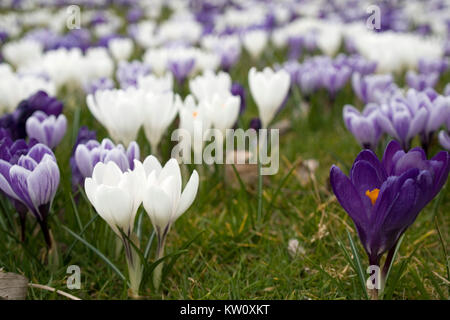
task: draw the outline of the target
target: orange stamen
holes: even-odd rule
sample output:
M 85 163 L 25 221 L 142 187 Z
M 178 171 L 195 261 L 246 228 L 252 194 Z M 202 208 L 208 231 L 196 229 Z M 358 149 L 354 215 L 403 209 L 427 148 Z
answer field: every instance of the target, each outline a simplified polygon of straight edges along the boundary
M 376 205 L 375 204 L 379 195 L 379 191 L 381 191 L 377 188 L 376 188 L 372 190 L 373 191 L 367 190 L 365 194 L 371 201 L 372 205 Z

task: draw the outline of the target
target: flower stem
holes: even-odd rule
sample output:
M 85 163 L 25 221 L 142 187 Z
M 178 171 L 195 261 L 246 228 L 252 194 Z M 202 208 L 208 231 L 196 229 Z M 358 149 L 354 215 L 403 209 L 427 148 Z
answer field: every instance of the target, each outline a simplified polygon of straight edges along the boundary
M 158 290 L 160 285 L 162 276 L 163 262 L 160 262 L 155 268 L 153 274 L 153 278 L 155 289 Z M 156 261 L 162 258 L 164 254 L 164 249 L 166 236 L 164 234 L 162 237 L 158 237 L 158 245 L 156 253 Z

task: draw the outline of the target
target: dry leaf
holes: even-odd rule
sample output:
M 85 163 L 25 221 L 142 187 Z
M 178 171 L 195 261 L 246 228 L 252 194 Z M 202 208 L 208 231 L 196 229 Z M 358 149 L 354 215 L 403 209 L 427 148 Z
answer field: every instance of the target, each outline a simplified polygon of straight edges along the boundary
M 0 270 L 0 299 L 5 300 L 24 300 L 27 295 L 28 283 L 28 279 L 21 275 L 13 273 L 7 273 Z

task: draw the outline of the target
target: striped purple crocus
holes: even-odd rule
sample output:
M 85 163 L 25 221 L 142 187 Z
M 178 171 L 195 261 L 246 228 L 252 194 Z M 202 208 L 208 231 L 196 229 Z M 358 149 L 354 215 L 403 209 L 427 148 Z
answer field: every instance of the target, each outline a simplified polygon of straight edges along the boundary
M 9 160 L 0 159 L 0 189 L 10 198 L 22 204 L 34 215 L 41 227 L 48 248 L 51 248 L 52 243 L 47 223 L 47 218 L 60 181 L 60 174 L 56 159 L 51 149 L 43 144 L 37 143 L 27 150 L 27 145 L 22 139 L 14 143 L 6 150 L 7 146 L 5 146 L 5 154 L 9 152 Z M 20 149 L 27 151 L 20 155 Z M 7 159 L 8 155 L 3 158 Z

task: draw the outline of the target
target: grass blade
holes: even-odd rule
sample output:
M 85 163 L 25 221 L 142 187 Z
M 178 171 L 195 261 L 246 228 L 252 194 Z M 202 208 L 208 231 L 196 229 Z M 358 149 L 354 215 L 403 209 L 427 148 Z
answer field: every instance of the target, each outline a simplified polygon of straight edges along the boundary
M 120 270 L 102 253 L 96 248 L 84 239 L 74 232 L 65 226 L 63 226 L 64 229 L 75 238 L 79 241 L 81 242 L 99 256 L 103 261 L 109 265 L 114 272 L 124 281 L 126 281 L 126 278 Z
M 369 298 L 367 293 L 366 286 L 365 274 L 361 263 L 357 249 L 357 248 L 351 235 L 347 229 L 347 234 L 349 239 L 352 252 L 353 256 L 354 266 L 356 270 L 355 270 L 358 274 L 361 284 L 363 290 L 366 298 L 368 299 Z

